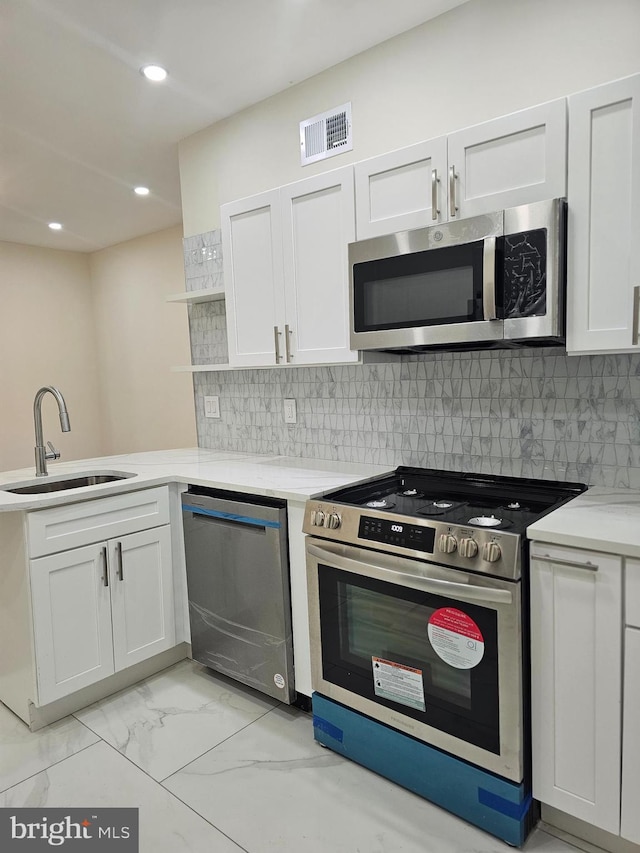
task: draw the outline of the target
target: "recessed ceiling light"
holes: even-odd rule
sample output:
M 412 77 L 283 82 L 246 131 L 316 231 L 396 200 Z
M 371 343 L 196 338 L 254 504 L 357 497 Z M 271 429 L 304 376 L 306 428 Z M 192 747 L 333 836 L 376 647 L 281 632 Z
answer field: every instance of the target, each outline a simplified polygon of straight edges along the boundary
M 57 222 L 50 222 L 48 226 L 49 228 L 53 230 L 58 231 L 62 229 L 62 224 Z
M 134 188 L 134 193 L 140 196 L 145 196 L 149 195 L 150 191 L 148 187 L 142 186 L 138 186 Z
M 152 64 L 144 66 L 140 69 L 142 74 L 149 80 L 155 82 L 160 82 L 166 79 L 167 75 L 167 71 L 161 66 Z

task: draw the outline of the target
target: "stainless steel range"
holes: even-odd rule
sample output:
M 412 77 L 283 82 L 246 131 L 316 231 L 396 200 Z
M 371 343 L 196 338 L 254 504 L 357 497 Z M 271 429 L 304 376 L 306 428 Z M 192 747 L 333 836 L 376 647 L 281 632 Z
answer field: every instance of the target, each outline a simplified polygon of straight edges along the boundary
M 390 474 L 307 502 L 305 517 L 315 739 L 482 826 L 510 843 L 521 844 L 532 821 L 529 775 L 528 670 L 528 550 L 525 529 L 535 520 L 585 490 L 582 484 L 479 475 L 403 467 Z M 397 762 L 404 749 L 410 759 L 411 773 Z M 449 773 L 455 781 L 454 787 L 443 782 Z M 389 760 L 380 758 L 386 748 Z

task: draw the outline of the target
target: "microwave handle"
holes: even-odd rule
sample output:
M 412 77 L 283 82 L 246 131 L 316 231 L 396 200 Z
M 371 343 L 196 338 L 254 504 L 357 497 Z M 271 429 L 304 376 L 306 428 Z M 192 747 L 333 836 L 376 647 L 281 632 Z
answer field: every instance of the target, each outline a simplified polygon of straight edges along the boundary
M 428 592 L 468 601 L 479 601 L 510 605 L 513 601 L 512 593 L 508 590 L 475 586 L 427 577 L 421 574 L 405 573 L 384 565 L 384 556 L 376 554 L 377 563 L 367 557 L 366 562 L 340 554 L 307 542 L 307 553 L 335 567 L 347 571 L 354 570 L 360 574 L 366 569 L 365 573 L 371 577 L 392 582 L 410 581 L 411 585 Z
M 484 239 L 483 258 L 483 319 L 489 321 L 498 319 L 496 301 L 496 237 L 488 237 Z

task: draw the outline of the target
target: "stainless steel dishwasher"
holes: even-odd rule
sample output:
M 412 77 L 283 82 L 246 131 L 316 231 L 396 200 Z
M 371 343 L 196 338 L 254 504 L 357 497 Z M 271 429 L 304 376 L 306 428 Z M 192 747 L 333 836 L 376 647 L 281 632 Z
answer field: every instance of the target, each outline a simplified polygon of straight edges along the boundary
M 194 486 L 182 494 L 182 504 L 192 651 L 193 659 L 290 705 L 295 699 L 289 575 L 286 501 Z

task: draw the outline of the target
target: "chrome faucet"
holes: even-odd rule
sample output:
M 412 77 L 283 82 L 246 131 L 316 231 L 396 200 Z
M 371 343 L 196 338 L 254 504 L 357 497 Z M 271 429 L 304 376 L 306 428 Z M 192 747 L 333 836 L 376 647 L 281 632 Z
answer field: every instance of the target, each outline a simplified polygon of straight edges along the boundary
M 44 445 L 41 408 L 43 396 L 49 391 L 55 397 L 58 405 L 61 428 L 62 432 L 69 432 L 71 428 L 64 398 L 58 389 L 52 386 L 46 386 L 39 389 L 36 394 L 34 402 L 35 446 L 36 476 L 48 476 L 47 460 L 60 459 L 60 454 L 50 442 L 46 442 L 50 450 L 48 453 Z

